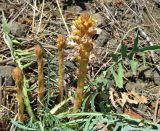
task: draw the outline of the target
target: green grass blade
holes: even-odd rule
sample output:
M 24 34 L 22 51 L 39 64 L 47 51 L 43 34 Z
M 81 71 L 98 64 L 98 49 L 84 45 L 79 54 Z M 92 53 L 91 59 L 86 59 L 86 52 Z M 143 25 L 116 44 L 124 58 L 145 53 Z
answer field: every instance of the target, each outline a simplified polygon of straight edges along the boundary
M 141 48 L 139 48 L 139 52 L 152 51 L 156 50 L 160 50 L 160 45 L 155 45 L 153 46 L 149 46 Z

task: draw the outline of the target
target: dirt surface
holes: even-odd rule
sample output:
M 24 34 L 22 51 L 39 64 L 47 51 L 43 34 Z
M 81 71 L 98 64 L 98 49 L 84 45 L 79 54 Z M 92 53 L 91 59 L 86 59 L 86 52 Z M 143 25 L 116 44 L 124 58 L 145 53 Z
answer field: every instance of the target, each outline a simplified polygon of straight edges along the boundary
M 43 46 L 45 53 L 44 57 L 45 63 L 45 74 L 47 80 L 47 67 L 50 62 L 54 66 L 50 73 L 57 72 L 57 53 L 56 40 L 58 34 L 62 34 L 66 37 L 68 37 L 71 29 L 72 21 L 81 13 L 85 11 L 89 12 L 97 22 L 97 30 L 99 31 L 94 38 L 96 44 L 91 54 L 90 61 L 88 68 L 89 69 L 88 76 L 90 82 L 105 70 L 108 69 L 113 62 L 111 59 L 111 53 L 115 52 L 119 52 L 120 46 L 123 43 L 132 49 L 136 32 L 139 31 L 139 43 L 141 47 L 152 45 L 160 45 L 160 0 L 60 0 L 59 4 L 67 27 L 65 25 L 59 12 L 57 4 L 55 0 L 45 0 L 44 4 L 42 0 L 36 2 L 29 0 L 0 0 L 0 19 L 2 19 L 2 14 L 4 13 L 10 28 L 10 35 L 12 39 L 18 41 L 17 45 L 16 41 L 13 46 L 15 50 L 20 49 L 32 52 L 35 44 L 39 43 Z M 151 51 L 146 53 L 146 60 L 149 64 L 145 67 L 141 59 L 137 59 L 141 56 L 135 56 L 139 63 L 136 75 L 134 77 L 128 66 L 126 64 L 125 83 L 125 91 L 129 92 L 134 90 L 136 93 L 141 94 L 147 97 L 148 103 L 144 105 L 140 105 L 137 107 L 128 107 L 145 119 L 153 120 L 155 105 L 157 99 L 157 95 L 160 90 L 160 52 L 156 51 L 152 55 Z M 3 70 L 9 73 L 11 72 L 9 68 L 3 69 L 7 66 L 15 66 L 8 47 L 3 38 L 3 31 L 1 26 L 0 28 L 0 77 L 5 77 Z M 66 83 L 74 87 L 75 74 L 74 72 L 77 66 L 73 59 L 72 49 L 66 47 L 65 53 L 66 69 L 68 72 L 66 76 Z M 8 112 L 11 118 L 16 114 L 7 110 L 12 108 L 11 100 L 7 100 L 0 109 L 1 112 Z M 37 73 L 34 69 L 35 65 L 24 71 L 28 77 Z M 160 121 L 160 108 L 157 114 L 157 122 Z M 0 117 L 0 127 L 1 123 L 5 128 L 5 123 Z M 113 80 L 111 80 L 111 87 L 114 87 Z M 6 92 L 5 96 L 9 97 L 10 93 Z M 0 100 L 3 97 L 0 90 Z M 14 86 L 11 83 L 5 86 Z M 15 99 L 15 94 L 10 98 Z M 0 82 L 0 86 L 4 85 Z M 114 110 L 118 112 L 118 108 Z M 69 32 L 66 31 L 68 27 Z

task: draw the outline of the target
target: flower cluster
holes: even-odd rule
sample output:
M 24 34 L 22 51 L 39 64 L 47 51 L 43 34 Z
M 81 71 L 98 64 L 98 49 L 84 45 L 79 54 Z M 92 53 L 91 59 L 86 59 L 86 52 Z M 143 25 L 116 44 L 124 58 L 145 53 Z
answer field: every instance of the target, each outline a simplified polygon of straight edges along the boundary
M 77 112 L 77 109 L 81 106 L 83 98 L 83 90 L 87 74 L 87 67 L 91 50 L 93 49 L 94 41 L 92 40 L 92 36 L 96 34 L 96 28 L 95 30 L 96 21 L 87 13 L 83 13 L 74 21 L 73 21 L 71 37 L 74 42 L 78 45 L 79 51 L 79 55 L 77 55 L 77 60 L 79 64 L 78 73 L 79 71 L 78 77 L 77 75 L 78 80 L 77 81 L 76 98 L 74 103 L 73 112 Z

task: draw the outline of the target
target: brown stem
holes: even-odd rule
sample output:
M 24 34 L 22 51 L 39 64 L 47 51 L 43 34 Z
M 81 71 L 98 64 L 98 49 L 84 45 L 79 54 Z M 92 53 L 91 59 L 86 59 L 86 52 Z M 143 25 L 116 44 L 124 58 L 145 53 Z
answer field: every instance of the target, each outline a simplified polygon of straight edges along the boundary
M 64 50 L 63 49 L 65 45 L 65 40 L 64 36 L 60 35 L 59 35 L 57 39 L 58 54 L 59 68 L 58 74 L 59 74 L 58 86 L 59 90 L 59 100 L 61 103 L 64 97 L 64 71 L 65 73 L 64 64 Z
M 22 90 L 23 82 L 23 75 L 22 70 L 18 67 L 17 67 L 13 69 L 12 76 L 15 81 L 15 82 L 17 89 L 17 94 L 18 108 L 18 117 L 19 121 L 23 122 L 24 120 L 24 105 L 23 94 Z
M 79 73 L 77 82 L 76 97 L 74 102 L 73 113 L 76 113 L 77 111 L 81 106 L 83 99 L 83 91 L 85 83 L 86 76 L 87 72 L 87 64 L 88 62 L 82 60 L 80 63 L 79 68 Z
M 42 102 L 44 97 L 44 82 L 43 69 L 43 59 L 39 59 L 38 62 L 38 95 L 40 102 Z
M 64 96 L 64 60 L 63 62 L 64 56 L 64 51 L 62 50 L 58 53 L 59 55 L 59 73 L 58 71 L 59 75 L 59 79 L 58 84 L 60 95 L 60 101 L 62 101 Z
M 44 93 L 45 89 L 44 88 L 44 81 L 43 68 L 44 64 L 43 57 L 43 51 L 41 47 L 39 46 L 41 45 L 36 45 L 35 48 L 35 53 L 37 58 L 38 70 L 38 97 L 41 105 L 42 102 L 43 104 Z

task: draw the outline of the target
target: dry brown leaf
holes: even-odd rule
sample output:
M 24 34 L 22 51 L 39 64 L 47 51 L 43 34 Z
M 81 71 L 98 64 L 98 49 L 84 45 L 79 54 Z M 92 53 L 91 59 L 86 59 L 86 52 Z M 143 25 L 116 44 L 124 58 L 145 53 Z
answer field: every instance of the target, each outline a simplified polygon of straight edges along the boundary
M 103 131 L 108 131 L 108 130 L 103 123 L 104 122 L 99 122 L 97 125 L 96 129 L 99 130 L 103 129 Z
M 124 112 L 124 114 L 128 115 L 133 118 L 136 119 L 142 119 L 144 118 L 132 110 L 131 109 L 127 110 L 125 107 Z
M 138 104 L 137 99 L 136 100 L 134 95 L 129 93 L 127 96 L 127 102 L 131 103 L 132 104 Z
M 140 96 L 139 101 L 140 104 L 146 104 L 148 101 L 146 97 L 144 96 Z
M 139 104 L 143 104 L 147 103 L 147 98 L 145 96 L 141 95 L 141 96 L 136 93 L 137 92 L 131 91 L 129 94 L 130 97 L 133 97 L 131 98 L 135 100 L 133 101 L 137 101 L 137 105 L 139 102 Z
M 127 102 L 131 104 L 143 104 L 147 103 L 147 98 L 145 96 L 141 95 L 141 96 L 134 91 L 129 92 L 127 93 L 125 92 L 121 93 L 121 98 L 118 94 L 118 92 L 114 91 L 115 90 L 111 88 L 109 92 L 109 99 L 110 99 L 112 104 L 115 108 L 119 105 L 123 108 L 124 106 Z
M 126 97 L 127 98 L 128 98 L 126 93 L 121 93 L 122 98 L 121 99 L 121 108 L 122 106 L 122 109 L 127 101 Z
M 114 107 L 116 107 L 116 102 L 114 100 L 113 90 L 112 87 L 109 91 L 109 99 L 110 99 L 113 106 Z

